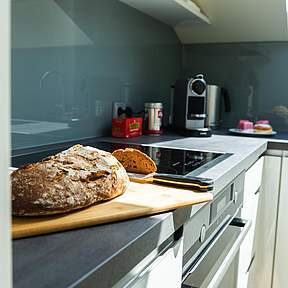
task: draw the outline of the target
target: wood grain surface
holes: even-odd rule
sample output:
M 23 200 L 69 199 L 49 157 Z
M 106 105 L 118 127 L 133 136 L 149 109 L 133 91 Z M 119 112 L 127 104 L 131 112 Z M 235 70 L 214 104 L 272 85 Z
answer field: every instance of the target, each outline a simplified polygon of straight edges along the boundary
M 51 216 L 33 217 L 13 217 L 12 233 L 13 239 L 45 234 L 74 229 L 100 224 L 130 219 L 142 216 L 146 216 L 168 211 L 178 208 L 213 200 L 213 195 L 209 193 L 194 192 L 190 190 L 182 189 L 150 184 L 141 184 L 131 182 L 129 187 L 123 195 L 112 200 L 91 206 L 91 207 L 70 213 Z

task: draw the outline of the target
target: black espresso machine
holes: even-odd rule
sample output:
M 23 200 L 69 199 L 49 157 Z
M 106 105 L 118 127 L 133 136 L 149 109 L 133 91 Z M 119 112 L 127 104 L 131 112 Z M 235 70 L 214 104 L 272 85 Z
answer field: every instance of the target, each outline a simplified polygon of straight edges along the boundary
M 211 129 L 206 126 L 207 110 L 207 85 L 202 74 L 197 74 L 194 78 L 178 79 L 175 84 L 174 93 L 174 127 L 177 131 L 186 136 L 199 137 L 211 137 Z

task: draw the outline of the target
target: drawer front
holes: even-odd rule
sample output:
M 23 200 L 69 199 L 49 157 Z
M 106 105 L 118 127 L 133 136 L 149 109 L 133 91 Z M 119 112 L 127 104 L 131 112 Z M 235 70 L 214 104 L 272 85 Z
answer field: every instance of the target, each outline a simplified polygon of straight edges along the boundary
M 158 256 L 154 262 L 141 272 L 136 280 L 129 288 L 154 288 L 158 287 L 173 288 L 180 288 L 181 286 L 182 275 L 183 243 L 183 239 L 181 238 L 170 248 L 162 255 Z
M 190 268 L 183 278 L 182 288 L 200 288 L 204 287 L 213 288 L 222 288 L 221 283 L 227 272 L 231 266 L 230 265 L 235 261 L 240 248 L 247 235 L 251 226 L 251 221 L 245 221 L 242 219 L 236 218 L 231 222 L 226 223 L 223 227 L 207 246 L 204 249 L 200 256 L 191 264 Z
M 247 286 L 249 271 L 253 263 L 255 256 L 255 250 L 254 252 L 253 247 L 255 232 L 255 228 L 257 215 L 259 195 L 258 191 L 259 191 L 261 184 L 262 180 L 263 160 L 263 156 L 251 167 L 246 171 L 245 177 L 244 194 L 243 207 L 241 211 L 241 217 L 252 220 L 251 228 L 246 238 L 241 247 L 239 255 L 238 275 L 238 279 L 237 288 L 246 288 Z
M 251 227 L 245 239 L 242 244 L 239 255 L 238 274 L 238 281 L 237 288 L 247 288 L 249 272 L 254 262 L 255 254 L 255 250 L 254 252 L 253 247 L 255 232 L 255 228 L 257 212 L 259 193 L 254 196 L 254 201 L 250 201 L 245 207 L 246 213 L 243 213 L 244 208 L 241 212 L 241 216 L 246 219 L 251 219 L 252 223 Z
M 245 175 L 244 194 L 244 203 L 251 200 L 251 196 L 253 200 L 253 195 L 257 192 L 261 185 L 262 180 L 263 162 L 264 157 L 262 157 L 258 160 L 246 171 Z

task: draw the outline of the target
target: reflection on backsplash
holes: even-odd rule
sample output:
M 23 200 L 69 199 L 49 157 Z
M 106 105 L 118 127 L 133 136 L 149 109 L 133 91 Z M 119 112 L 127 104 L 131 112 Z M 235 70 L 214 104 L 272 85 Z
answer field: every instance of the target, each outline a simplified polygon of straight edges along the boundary
M 165 111 L 169 111 L 170 86 L 181 73 L 186 76 L 203 73 L 209 84 L 216 84 L 228 89 L 231 96 L 231 112 L 223 114 L 224 126 L 233 128 L 240 118 L 257 119 L 270 119 L 275 130 L 288 130 L 288 98 L 286 94 L 286 67 L 288 67 L 288 43 L 197 44 L 181 46 L 173 29 L 162 23 L 116 0 L 13 0 L 12 5 L 12 146 L 15 149 L 102 135 L 110 133 L 111 122 L 112 102 L 126 102 L 137 112 L 143 110 L 144 102 L 163 102 Z M 166 124 L 168 114 L 164 114 Z
M 14 0 L 12 10 L 13 25 L 12 28 L 12 39 L 14 48 L 27 48 L 52 47 L 60 47 L 82 45 L 92 45 L 93 41 L 89 37 L 69 16 L 61 6 L 57 4 L 57 1 L 45 0 Z M 46 36 L 50 34 L 50 38 Z M 28 20 L 28 24 L 25 20 Z
M 146 101 L 162 101 L 168 111 L 169 107 L 170 85 L 179 74 L 181 61 L 181 47 L 173 29 L 115 0 L 14 0 L 12 5 L 12 145 L 14 149 L 102 135 L 110 132 L 112 101 L 126 101 L 137 111 L 141 111 Z
M 209 84 L 217 84 L 228 89 L 231 96 L 231 113 L 223 113 L 223 125 L 227 127 L 235 127 L 239 119 L 248 119 L 252 120 L 267 119 L 271 121 L 275 130 L 288 130 L 288 111 L 287 82 L 288 52 L 288 43 L 234 43 L 232 44 L 203 44 L 185 45 L 183 51 L 183 75 L 189 75 L 201 72 L 205 74 Z

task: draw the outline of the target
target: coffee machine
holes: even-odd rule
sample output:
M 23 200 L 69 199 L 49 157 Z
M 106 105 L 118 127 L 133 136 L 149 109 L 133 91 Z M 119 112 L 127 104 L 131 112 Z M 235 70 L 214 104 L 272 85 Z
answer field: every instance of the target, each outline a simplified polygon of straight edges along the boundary
M 194 78 L 182 79 L 178 79 L 175 84 L 174 93 L 174 127 L 177 131 L 186 136 L 199 137 L 211 137 L 211 129 L 208 127 L 206 127 L 207 109 L 207 85 L 202 74 L 197 74 Z

